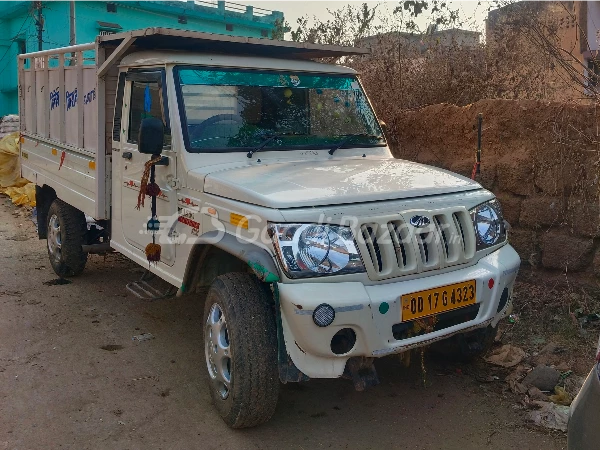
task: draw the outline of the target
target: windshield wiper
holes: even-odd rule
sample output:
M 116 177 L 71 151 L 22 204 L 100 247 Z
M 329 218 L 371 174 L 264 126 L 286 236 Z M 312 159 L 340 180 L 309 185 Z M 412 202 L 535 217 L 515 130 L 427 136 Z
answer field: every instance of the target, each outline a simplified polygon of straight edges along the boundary
M 253 154 L 261 150 L 268 144 L 279 137 L 293 135 L 299 135 L 299 133 L 291 132 L 286 132 L 284 133 L 278 133 L 270 135 L 267 135 L 266 139 L 263 141 L 257 146 L 250 150 L 247 154 L 247 158 L 252 158 Z
M 358 133 L 354 134 L 351 134 L 339 136 L 345 138 L 330 148 L 329 153 L 332 156 L 336 150 L 342 147 L 352 140 L 357 137 L 366 137 L 380 140 L 384 139 L 380 136 L 366 133 Z

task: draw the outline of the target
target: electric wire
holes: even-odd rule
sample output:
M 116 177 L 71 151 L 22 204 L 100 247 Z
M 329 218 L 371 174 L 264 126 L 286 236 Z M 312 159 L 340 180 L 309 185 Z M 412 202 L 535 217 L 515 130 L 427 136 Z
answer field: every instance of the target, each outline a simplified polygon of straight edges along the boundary
M 9 52 L 11 48 L 14 43 L 18 38 L 25 25 L 30 18 L 28 14 L 26 17 L 19 30 L 16 34 L 12 39 L 8 39 L 11 41 L 8 45 L 6 50 L 0 59 L 0 63 L 2 62 Z M 11 63 L 7 63 L 1 71 L 0 69 L 0 74 L 2 74 L 10 64 Z

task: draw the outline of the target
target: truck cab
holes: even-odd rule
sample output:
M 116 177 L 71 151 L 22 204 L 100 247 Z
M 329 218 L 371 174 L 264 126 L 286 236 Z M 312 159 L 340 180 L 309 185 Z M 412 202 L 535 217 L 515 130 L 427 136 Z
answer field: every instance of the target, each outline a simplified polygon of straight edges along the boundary
M 497 198 L 474 181 L 448 171 L 393 158 L 382 127 L 356 73 L 350 67 L 314 61 L 321 58 L 363 57 L 365 50 L 161 29 L 149 29 L 97 38 L 97 43 L 20 56 L 22 176 L 36 182 L 40 238 L 47 239 L 50 259 L 59 276 L 74 276 L 82 272 L 89 252 L 118 251 L 169 283 L 179 294 L 204 303 L 203 333 L 208 385 L 220 416 L 231 427 L 255 426 L 269 419 L 275 410 L 279 383 L 348 376 L 359 390 L 377 383 L 374 359 L 442 341 L 455 341 L 456 352 L 471 356 L 487 349 L 499 321 L 510 312 L 512 292 L 520 258 L 508 243 L 507 230 Z M 147 250 L 158 246 L 158 257 L 151 259 Z M 93 64 L 85 64 L 88 52 L 94 51 Z

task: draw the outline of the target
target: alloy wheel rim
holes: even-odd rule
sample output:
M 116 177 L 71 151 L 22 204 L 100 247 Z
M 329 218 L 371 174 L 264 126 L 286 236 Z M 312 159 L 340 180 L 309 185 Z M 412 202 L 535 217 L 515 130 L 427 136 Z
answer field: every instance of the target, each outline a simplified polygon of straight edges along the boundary
M 205 356 L 207 367 L 212 384 L 221 398 L 225 400 L 229 395 L 231 384 L 231 360 L 229 336 L 226 319 L 222 309 L 219 305 L 215 303 L 211 307 L 207 320 L 205 330 Z
M 49 252 L 56 261 L 60 261 L 61 257 L 62 244 L 60 223 L 57 215 L 53 214 L 49 220 L 47 233 L 48 239 L 47 238 Z

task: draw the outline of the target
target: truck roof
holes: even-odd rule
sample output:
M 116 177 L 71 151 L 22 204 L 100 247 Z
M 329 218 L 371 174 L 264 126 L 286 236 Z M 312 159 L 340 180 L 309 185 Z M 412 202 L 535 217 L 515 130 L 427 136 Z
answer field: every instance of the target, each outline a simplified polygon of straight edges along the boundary
M 341 65 L 327 64 L 312 61 L 274 58 L 259 56 L 234 56 L 222 54 L 163 51 L 153 51 L 137 51 L 129 54 L 121 59 L 120 66 L 149 66 L 175 64 L 221 67 L 279 70 L 301 72 L 345 74 L 356 74 L 355 70 Z
M 263 56 L 308 60 L 319 58 L 338 58 L 344 56 L 369 54 L 371 49 L 286 41 L 234 36 L 159 27 L 154 27 L 107 35 L 99 35 L 96 39 L 97 44 L 101 46 L 113 46 L 117 47 L 130 42 L 138 49 L 167 50 L 178 50 L 242 55 Z

